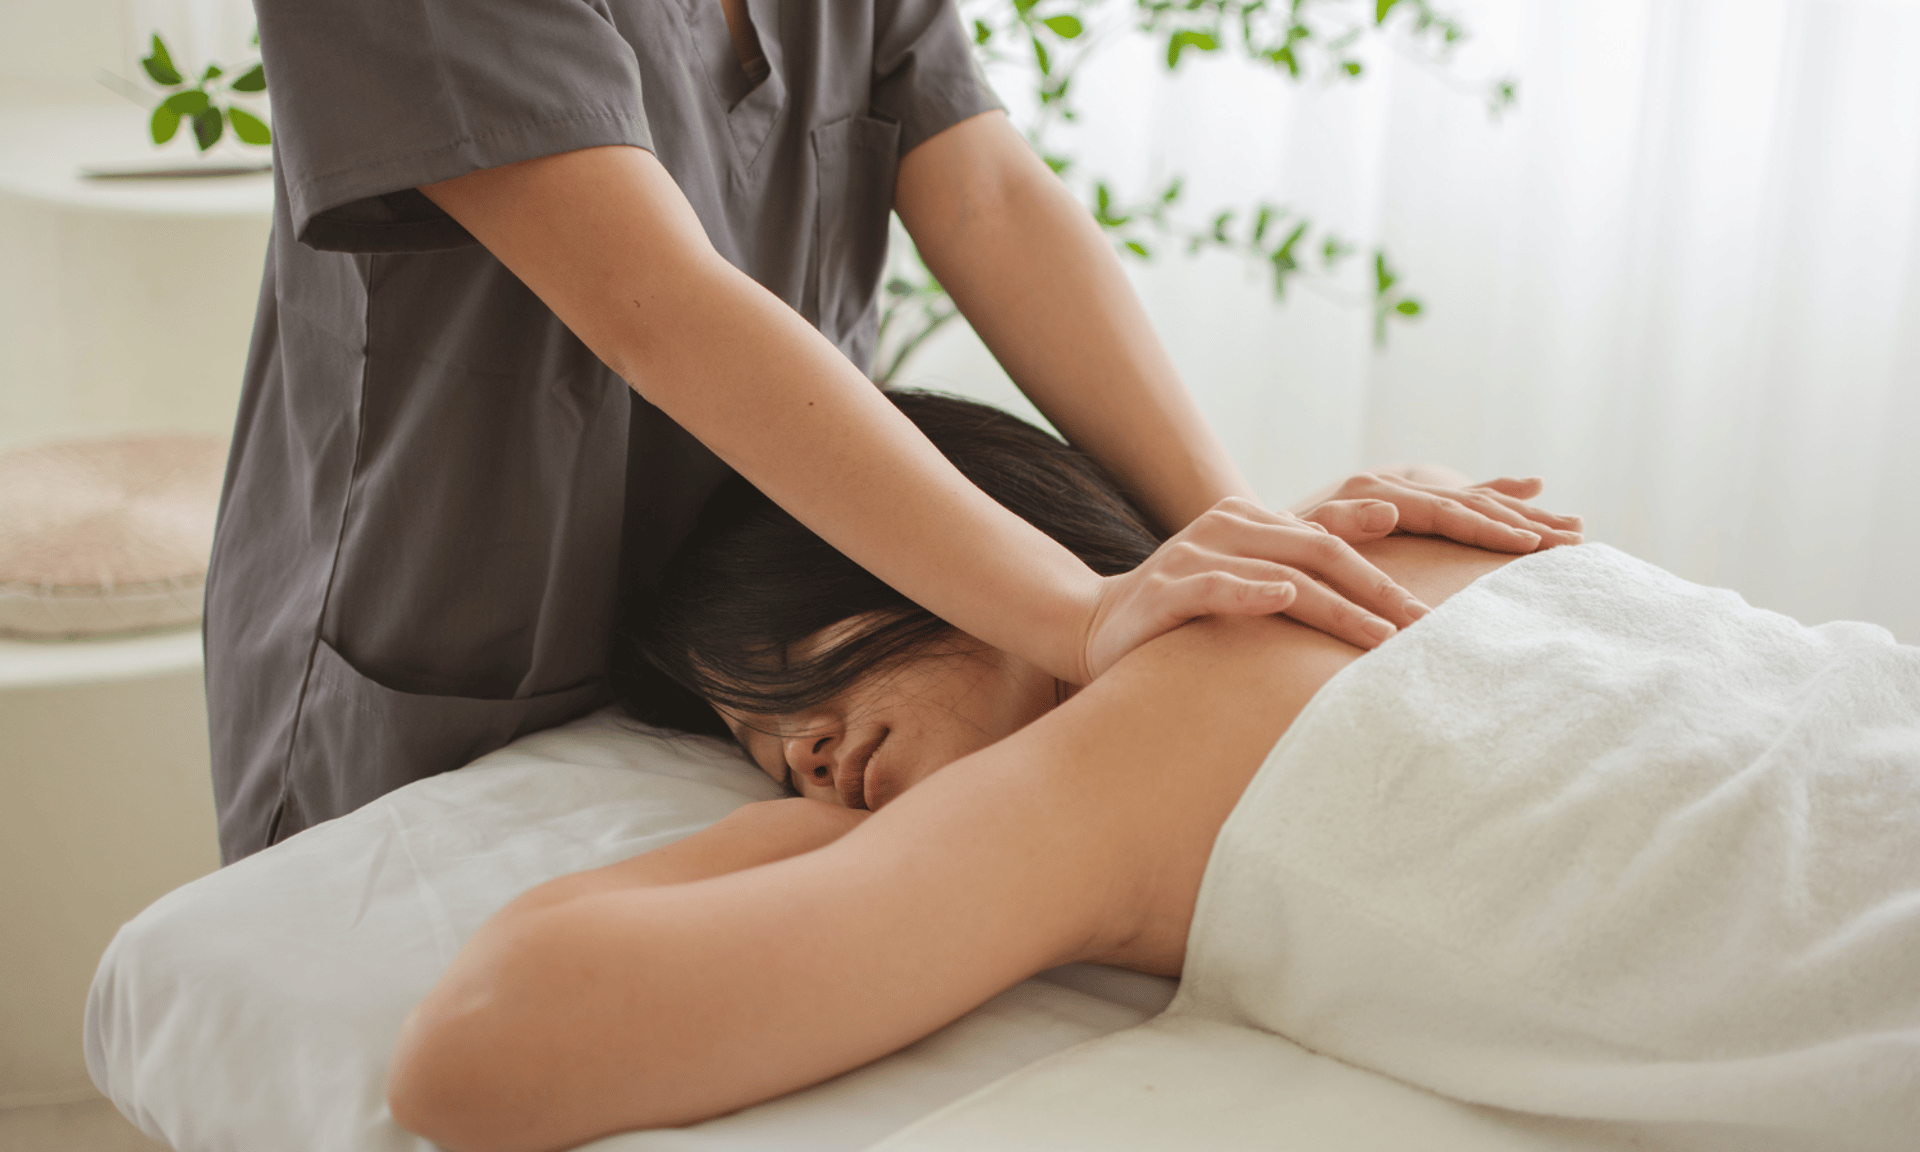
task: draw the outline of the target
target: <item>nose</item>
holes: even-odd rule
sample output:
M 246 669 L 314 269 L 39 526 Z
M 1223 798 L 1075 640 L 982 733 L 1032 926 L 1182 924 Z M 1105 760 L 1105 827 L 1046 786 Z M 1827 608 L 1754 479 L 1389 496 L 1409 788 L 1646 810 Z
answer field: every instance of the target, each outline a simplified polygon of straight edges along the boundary
M 835 784 L 836 758 L 841 740 L 840 733 L 815 733 L 786 737 L 783 742 L 783 752 L 797 786 L 805 781 L 817 787 L 833 788 Z

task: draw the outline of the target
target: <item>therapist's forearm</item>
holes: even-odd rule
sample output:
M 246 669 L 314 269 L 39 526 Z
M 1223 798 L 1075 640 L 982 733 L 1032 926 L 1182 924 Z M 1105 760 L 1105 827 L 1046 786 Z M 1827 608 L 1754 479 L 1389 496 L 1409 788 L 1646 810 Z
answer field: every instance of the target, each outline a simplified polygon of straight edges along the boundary
M 621 364 L 633 386 L 825 540 L 907 596 L 963 630 L 1004 650 L 1019 651 L 1063 678 L 1080 679 L 1078 622 L 1097 594 L 1097 577 L 1071 553 L 994 502 L 969 482 L 822 336 L 776 298 L 728 266 L 680 281 L 671 310 L 692 341 L 659 341 Z
M 1100 227 L 999 113 L 988 113 L 958 124 L 917 147 L 901 162 L 896 207 L 928 265 L 1015 383 L 1069 440 L 1098 459 L 1165 530 L 1175 531 L 1226 496 L 1256 496 L 1198 411 Z
M 1069 551 L 974 488 L 835 347 L 788 306 L 715 253 L 690 207 L 653 156 L 638 149 L 603 147 L 480 172 L 423 190 L 471 231 L 557 313 L 580 338 L 637 390 L 824 539 L 905 595 L 990 645 L 1021 654 L 1062 678 L 1084 679 L 1084 634 L 1101 580 Z

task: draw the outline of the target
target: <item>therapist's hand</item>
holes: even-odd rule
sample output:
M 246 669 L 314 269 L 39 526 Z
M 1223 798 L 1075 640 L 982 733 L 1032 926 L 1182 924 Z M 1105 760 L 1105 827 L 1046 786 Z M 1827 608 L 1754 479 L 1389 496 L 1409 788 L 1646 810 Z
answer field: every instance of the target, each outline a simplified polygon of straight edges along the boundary
M 1286 512 L 1273 512 L 1252 501 L 1228 497 L 1188 525 L 1131 572 L 1105 578 L 1083 642 L 1085 679 L 1090 681 L 1133 648 L 1198 616 L 1282 614 L 1368 650 L 1427 613 L 1429 609 L 1328 529 Z
M 1502 478 L 1471 486 L 1445 473 L 1438 477 L 1412 469 L 1401 471 L 1377 471 L 1355 474 L 1324 497 L 1296 510 L 1304 518 L 1353 544 L 1374 541 L 1395 532 L 1439 536 L 1487 550 L 1521 553 L 1582 541 L 1582 519 L 1548 512 L 1528 504 L 1545 486 L 1539 478 L 1518 479 Z

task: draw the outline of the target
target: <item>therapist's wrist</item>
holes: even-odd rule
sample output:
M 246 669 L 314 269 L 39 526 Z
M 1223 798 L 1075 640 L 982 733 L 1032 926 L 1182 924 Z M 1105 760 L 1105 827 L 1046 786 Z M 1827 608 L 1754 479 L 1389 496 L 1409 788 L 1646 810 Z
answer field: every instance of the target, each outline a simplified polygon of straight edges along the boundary
M 1014 650 L 1056 678 L 1072 685 L 1083 686 L 1091 682 L 1094 676 L 1091 654 L 1097 628 L 1101 617 L 1106 580 L 1076 559 L 1078 571 L 1062 579 L 1047 613 L 1047 618 L 1031 636 L 1045 638 L 1044 647 L 1032 652 Z
M 1105 580 L 1071 552 L 1048 539 L 1050 555 L 1026 557 L 1014 563 L 1009 573 L 1016 581 L 970 605 L 980 616 L 979 627 L 952 618 L 948 621 L 979 640 L 1029 661 L 1053 677 L 1078 685 L 1090 683 L 1089 642 L 1099 618 Z
M 1154 484 L 1129 487 L 1129 496 L 1163 536 L 1175 535 L 1227 498 L 1237 498 L 1264 505 L 1257 493 L 1230 461 L 1191 460 L 1176 474 L 1163 474 Z

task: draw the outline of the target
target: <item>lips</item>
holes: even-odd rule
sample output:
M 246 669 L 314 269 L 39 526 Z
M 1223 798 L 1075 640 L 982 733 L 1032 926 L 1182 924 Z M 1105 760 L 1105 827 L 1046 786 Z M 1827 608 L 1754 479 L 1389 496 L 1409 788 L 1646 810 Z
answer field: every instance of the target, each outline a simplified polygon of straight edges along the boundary
M 890 733 L 890 729 L 882 728 L 849 751 L 836 765 L 835 787 L 843 803 L 850 808 L 867 809 L 871 786 L 870 777 L 873 757 Z

